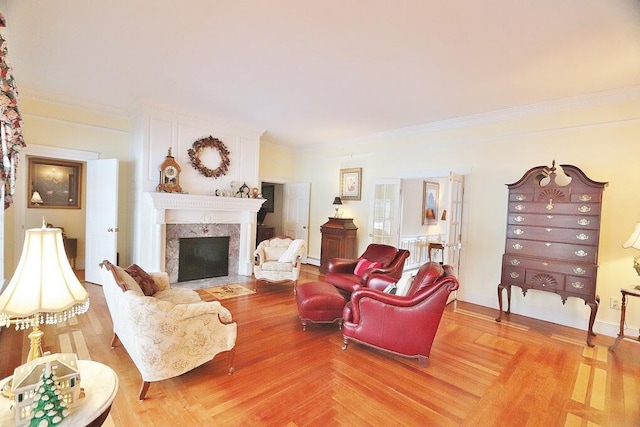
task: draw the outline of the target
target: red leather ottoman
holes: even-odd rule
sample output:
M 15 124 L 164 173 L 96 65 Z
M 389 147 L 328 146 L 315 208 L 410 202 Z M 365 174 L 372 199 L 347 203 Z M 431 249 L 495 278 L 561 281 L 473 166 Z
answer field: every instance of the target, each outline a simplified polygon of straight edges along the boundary
M 306 330 L 307 321 L 315 323 L 332 323 L 337 321 L 340 329 L 342 325 L 342 315 L 346 300 L 334 286 L 326 282 L 318 281 L 299 284 L 297 288 L 296 299 L 298 313 L 302 323 L 303 330 Z

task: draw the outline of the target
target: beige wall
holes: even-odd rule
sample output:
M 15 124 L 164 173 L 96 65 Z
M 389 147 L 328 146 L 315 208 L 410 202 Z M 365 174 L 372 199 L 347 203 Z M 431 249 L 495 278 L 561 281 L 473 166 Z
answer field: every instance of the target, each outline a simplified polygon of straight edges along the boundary
M 97 152 L 101 158 L 116 158 L 120 160 L 119 173 L 119 185 L 121 197 L 119 201 L 120 233 L 126 235 L 128 228 L 126 221 L 128 205 L 129 168 L 131 163 L 129 159 L 129 138 L 128 120 L 122 116 L 105 114 L 82 108 L 68 106 L 31 98 L 22 98 L 21 105 L 24 123 L 24 133 L 27 146 L 34 145 Z M 40 227 L 43 214 L 48 223 L 63 227 L 68 236 L 78 238 L 78 257 L 76 264 L 78 269 L 84 269 L 85 202 L 87 189 L 84 180 L 82 184 L 81 209 L 36 209 L 11 207 L 6 211 L 5 232 L 5 254 L 4 265 L 6 278 L 10 278 L 20 255 L 15 253 L 14 240 L 14 230 L 22 234 L 24 229 Z M 26 180 L 29 164 L 25 161 L 19 165 L 19 179 Z M 126 239 L 120 239 L 118 247 L 121 257 L 127 254 Z M 25 212 L 20 218 L 16 218 L 15 211 Z M 86 177 L 86 166 L 82 172 Z
M 445 127 L 431 126 L 409 132 L 399 132 L 349 145 L 327 144 L 320 149 L 296 152 L 273 144 L 262 143 L 260 158 L 260 180 L 275 182 L 310 182 L 311 189 L 309 256 L 320 258 L 320 226 L 333 212 L 331 201 L 338 192 L 340 168 L 363 167 L 363 196 L 361 201 L 350 201 L 343 206 L 344 215 L 354 217 L 359 229 L 359 251 L 363 250 L 367 243 L 370 189 L 375 179 L 417 176 L 434 170 L 463 169 L 471 171 L 466 180 L 460 300 L 497 308 L 496 287 L 499 280 L 505 233 L 507 184 L 518 180 L 530 167 L 550 164 L 552 160 L 579 166 L 591 179 L 610 182 L 604 194 L 599 262 L 598 292 L 602 300 L 596 323 L 596 330 L 614 336 L 620 312 L 609 309 L 609 298 L 620 296 L 618 288 L 640 282 L 631 265 L 635 251 L 621 248 L 640 216 L 640 181 L 638 177 L 637 142 L 640 135 L 640 99 L 615 102 L 577 103 L 566 108 L 542 108 L 497 121 L 487 121 L 484 116 L 473 125 L 462 120 Z M 120 162 L 120 231 L 127 234 L 128 184 L 132 162 L 129 151 L 130 135 L 126 118 L 34 100 L 22 100 L 27 143 L 100 152 L 101 158 L 116 157 Z M 585 329 L 589 311 L 581 300 L 569 299 L 564 307 L 556 295 L 532 292 L 523 298 L 520 292 L 514 292 L 512 308 L 514 312 Z M 5 239 L 5 272 L 9 278 L 17 259 L 12 259 L 13 245 L 11 239 Z M 23 221 L 14 219 L 13 207 L 6 211 L 5 236 L 12 236 L 14 227 Z M 631 310 L 626 317 L 628 325 L 636 329 L 640 324 L 640 312 Z M 119 239 L 119 250 L 126 260 L 127 249 L 126 239 Z
M 421 132 L 405 132 L 406 136 L 380 137 L 351 146 L 327 144 L 319 150 L 299 152 L 295 160 L 295 181 L 311 183 L 309 257 L 320 258 L 320 226 L 333 211 L 329 202 L 337 193 L 339 186 L 339 169 L 350 167 L 363 167 L 363 197 L 360 202 L 350 201 L 344 206 L 345 216 L 352 216 L 358 228 L 359 252 L 363 251 L 368 242 L 368 216 L 372 182 L 379 178 L 394 178 L 409 175 L 418 176 L 431 170 L 468 169 L 472 173 L 466 177 L 461 283 L 458 299 L 497 308 L 496 286 L 499 281 L 506 228 L 507 190 L 505 184 L 515 182 L 531 167 L 550 164 L 555 159 L 558 164 L 566 163 L 578 166 L 593 180 L 610 182 L 604 193 L 599 260 L 600 265 L 597 288 L 601 299 L 595 330 L 615 336 L 620 312 L 609 309 L 610 297 L 620 298 L 619 287 L 640 283 L 632 266 L 633 250 L 625 250 L 620 246 L 629 236 L 640 216 L 640 179 L 637 146 L 640 135 L 640 100 L 613 102 L 596 98 L 589 106 L 589 100 L 560 106 L 550 105 L 508 118 L 492 122 L 466 125 L 461 121 L 450 129 L 426 128 Z M 530 291 L 526 297 L 515 291 L 511 306 L 514 312 L 580 328 L 586 329 L 589 311 L 582 300 L 570 298 L 564 306 L 557 295 Z M 627 313 L 627 323 L 634 328 L 640 327 L 640 311 Z M 269 164 L 272 160 L 264 150 L 261 164 Z

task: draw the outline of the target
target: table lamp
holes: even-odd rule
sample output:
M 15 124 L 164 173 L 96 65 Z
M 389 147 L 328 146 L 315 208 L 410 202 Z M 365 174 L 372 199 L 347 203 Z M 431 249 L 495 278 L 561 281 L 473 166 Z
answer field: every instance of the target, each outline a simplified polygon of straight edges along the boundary
M 335 207 L 335 212 L 334 216 L 335 218 L 339 218 L 340 216 L 339 210 L 339 206 L 342 205 L 341 197 L 337 196 L 334 199 L 333 204 Z
M 38 191 L 34 191 L 31 198 L 31 203 L 37 206 L 38 206 L 44 202 L 39 192 Z
M 42 356 L 41 341 L 43 333 L 40 329 L 40 324 L 53 324 L 65 321 L 75 315 L 85 313 L 89 307 L 89 298 L 86 290 L 76 277 L 68 261 L 63 244 L 62 233 L 59 228 L 47 228 L 43 218 L 43 226 L 39 229 L 30 229 L 25 231 L 25 240 L 21 256 L 14 275 L 0 296 L 0 327 L 14 325 L 16 330 L 33 329 L 29 335 L 30 347 L 27 362 Z
M 636 227 L 627 241 L 623 244 L 623 248 L 627 249 L 628 248 L 640 249 L 640 221 L 636 223 Z M 636 255 L 634 258 L 634 262 L 633 266 L 639 276 L 640 276 L 640 255 Z M 640 285 L 635 287 L 639 290 Z

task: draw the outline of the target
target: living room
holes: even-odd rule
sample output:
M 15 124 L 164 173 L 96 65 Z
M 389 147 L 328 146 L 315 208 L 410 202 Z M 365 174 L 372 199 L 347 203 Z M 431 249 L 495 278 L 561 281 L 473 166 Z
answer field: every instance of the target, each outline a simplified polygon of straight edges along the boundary
M 621 311 L 611 308 L 611 299 L 620 299 L 620 288 L 639 283 L 632 264 L 636 251 L 622 248 L 639 219 L 640 201 L 634 195 L 640 192 L 635 155 L 640 127 L 640 82 L 621 79 L 618 85 L 534 103 L 522 103 L 425 123 L 364 133 L 347 140 L 327 139 L 320 144 L 299 147 L 283 144 L 261 132 L 269 127 L 257 125 L 257 171 L 243 174 L 234 169 L 234 181 L 252 178 L 248 185 L 259 186 L 260 182 L 289 183 L 309 183 L 311 190 L 307 244 L 309 260 L 320 259 L 321 238 L 320 227 L 335 212 L 331 202 L 340 191 L 340 169 L 362 168 L 362 200 L 344 202 L 341 208 L 345 217 L 352 217 L 358 227 L 358 253 L 369 243 L 369 214 L 373 184 L 380 179 L 414 179 L 438 172 L 465 171 L 464 203 L 458 300 L 497 311 L 496 287 L 500 279 L 507 213 L 507 184 L 515 182 L 530 168 L 555 162 L 579 166 L 592 180 L 608 182 L 603 194 L 597 289 L 601 302 L 594 325 L 596 345 L 607 347 L 617 334 Z M 49 157 L 65 156 L 66 151 L 97 153 L 100 159 L 118 158 L 118 250 L 121 266 L 140 261 L 134 251 L 134 236 L 138 231 L 129 214 L 137 207 L 133 192 L 141 191 L 139 177 L 146 172 L 146 182 L 157 185 L 157 170 L 170 146 L 181 149 L 173 152 L 183 171 L 196 175 L 185 150 L 199 137 L 179 134 L 177 128 L 169 130 L 169 139 L 159 142 L 146 157 L 131 142 L 141 138 L 139 124 L 151 108 L 173 118 L 182 117 L 207 133 L 217 137 L 228 123 L 186 106 L 140 104 L 133 114 L 123 114 L 123 110 L 90 105 L 39 91 L 37 87 L 23 87 L 16 67 L 27 146 L 45 147 Z M 554 294 L 513 292 L 512 313 L 585 331 L 590 313 L 582 300 L 571 298 L 565 304 Z M 4 277 L 10 278 L 20 252 L 14 233 L 24 234 L 24 229 L 40 226 L 42 210 L 25 207 L 12 206 L 4 212 Z M 7 16 L 7 40 L 14 64 L 21 64 L 27 52 L 12 46 L 25 33 L 13 26 L 12 19 L 25 19 L 26 11 L 7 1 L 0 6 Z M 68 211 L 47 210 L 47 222 L 64 227 L 69 236 L 85 236 L 85 211 L 81 208 L 73 218 Z M 192 194 L 203 194 L 202 183 L 210 190 L 227 187 L 231 179 L 214 180 L 194 177 L 194 181 L 186 180 L 185 190 Z M 640 328 L 640 312 L 630 300 L 626 319 L 630 331 Z M 575 68 L 574 74 L 556 76 L 567 86 L 580 79 L 585 67 Z M 637 53 L 628 57 L 627 72 L 637 74 Z M 542 54 L 531 58 L 531 67 L 551 59 Z M 639 360 L 637 347 L 623 363 Z M 27 161 L 18 165 L 20 180 L 27 171 Z M 81 192 L 83 199 L 91 189 L 83 184 Z M 446 91 L 432 94 L 446 101 Z M 85 269 L 84 260 L 78 259 L 78 268 Z M 585 39 L 583 49 L 590 49 L 589 40 Z M 531 83 L 523 78 L 522 86 Z

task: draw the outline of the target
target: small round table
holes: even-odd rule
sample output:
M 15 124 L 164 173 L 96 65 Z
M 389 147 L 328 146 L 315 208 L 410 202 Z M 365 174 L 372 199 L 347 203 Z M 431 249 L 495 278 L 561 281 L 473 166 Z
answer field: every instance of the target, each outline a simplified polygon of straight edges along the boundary
M 78 368 L 81 374 L 81 386 L 84 391 L 85 396 L 78 401 L 77 405 L 70 409 L 69 414 L 59 425 L 64 426 L 73 426 L 77 425 L 88 426 L 101 426 L 109 413 L 112 403 L 115 398 L 118 387 L 118 379 L 116 373 L 109 367 L 101 363 L 89 360 L 78 360 Z M 15 419 L 13 411 L 13 400 L 0 395 L 0 426 L 15 426 Z M 12 378 L 8 377 L 0 381 L 0 389 Z

